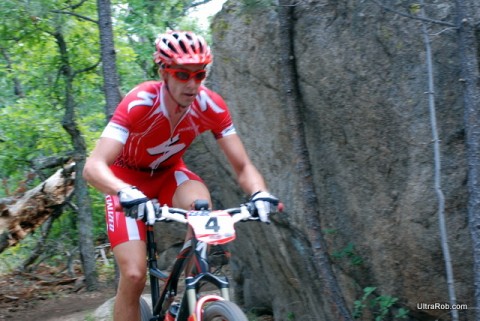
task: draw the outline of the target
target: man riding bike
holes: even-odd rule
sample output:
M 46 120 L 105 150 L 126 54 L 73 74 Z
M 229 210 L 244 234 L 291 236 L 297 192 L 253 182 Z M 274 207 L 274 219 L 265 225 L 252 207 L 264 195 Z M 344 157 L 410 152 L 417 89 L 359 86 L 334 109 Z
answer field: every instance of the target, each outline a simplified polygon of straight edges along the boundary
M 139 298 L 146 283 L 146 271 L 145 222 L 152 224 L 155 220 L 155 212 L 151 199 L 158 199 L 159 203 L 189 210 L 196 199 L 211 200 L 209 191 L 200 177 L 188 169 L 181 157 L 195 137 L 206 131 L 211 131 L 236 174 L 238 183 L 256 205 L 260 219 L 267 221 L 271 204 L 278 204 L 278 199 L 269 193 L 263 177 L 252 163 L 234 127 L 227 105 L 221 96 L 201 84 L 207 74 L 206 67 L 212 60 L 212 54 L 204 38 L 191 32 L 171 31 L 160 35 L 155 42 L 156 50 L 153 57 L 163 81 L 146 81 L 133 88 L 120 103 L 103 132 L 85 165 L 83 176 L 90 184 L 106 195 L 106 215 L 108 235 L 119 267 L 120 277 L 114 310 L 114 321 L 139 321 Z

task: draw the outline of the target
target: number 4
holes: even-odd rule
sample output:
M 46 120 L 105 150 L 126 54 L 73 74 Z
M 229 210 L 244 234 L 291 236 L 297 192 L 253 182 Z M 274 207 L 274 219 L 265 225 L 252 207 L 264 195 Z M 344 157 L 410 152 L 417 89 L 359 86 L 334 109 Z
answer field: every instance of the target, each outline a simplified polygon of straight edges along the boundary
M 220 229 L 220 226 L 218 225 L 218 221 L 217 217 L 210 217 L 205 226 L 205 229 L 213 230 L 216 234 Z

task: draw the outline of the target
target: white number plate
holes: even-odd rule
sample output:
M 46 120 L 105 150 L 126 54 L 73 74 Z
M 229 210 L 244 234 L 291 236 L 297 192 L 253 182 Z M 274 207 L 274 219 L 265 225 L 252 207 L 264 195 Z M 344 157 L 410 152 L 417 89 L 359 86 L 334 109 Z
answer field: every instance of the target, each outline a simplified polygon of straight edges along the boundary
M 197 238 L 201 241 L 211 244 L 224 244 L 230 242 L 235 239 L 234 223 L 232 217 L 225 211 L 217 210 L 219 211 L 206 212 L 198 211 L 187 213 L 187 218 L 189 223 L 192 227 Z

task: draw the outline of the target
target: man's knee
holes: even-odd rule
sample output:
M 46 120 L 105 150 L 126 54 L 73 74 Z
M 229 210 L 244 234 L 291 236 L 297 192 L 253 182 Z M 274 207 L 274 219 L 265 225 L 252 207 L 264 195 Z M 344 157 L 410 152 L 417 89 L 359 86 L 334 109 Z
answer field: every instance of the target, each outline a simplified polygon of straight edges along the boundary
M 146 271 L 138 268 L 129 268 L 121 274 L 121 277 L 125 278 L 127 282 L 134 284 L 138 284 L 145 283 L 146 279 Z
M 126 288 L 133 292 L 134 291 L 139 292 L 137 291 L 142 291 L 145 286 L 146 282 L 146 270 L 129 269 L 120 274 L 120 281 L 125 287 Z
M 205 184 L 199 181 L 190 180 L 185 182 L 178 186 L 173 198 L 173 206 L 187 209 L 191 208 L 194 201 L 200 199 L 208 201 L 211 207 L 210 194 Z
M 120 271 L 120 282 L 131 287 L 142 288 L 146 281 L 146 262 L 145 243 L 141 241 L 131 241 L 120 244 L 114 248 L 114 252 Z

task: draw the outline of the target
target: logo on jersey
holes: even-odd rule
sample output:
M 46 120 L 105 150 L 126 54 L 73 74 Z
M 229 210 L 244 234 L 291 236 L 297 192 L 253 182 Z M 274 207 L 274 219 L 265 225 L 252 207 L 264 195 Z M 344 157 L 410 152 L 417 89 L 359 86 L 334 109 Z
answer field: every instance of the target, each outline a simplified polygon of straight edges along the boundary
M 137 97 L 141 99 L 139 99 L 131 101 L 128 105 L 128 113 L 134 107 L 143 105 L 144 106 L 153 106 L 154 102 L 153 99 L 157 97 L 157 95 L 145 91 L 141 91 L 137 93 Z
M 211 109 L 216 113 L 222 113 L 226 111 L 223 109 L 215 103 L 211 97 L 206 92 L 202 90 L 197 96 L 197 100 L 199 104 L 201 111 L 203 112 L 210 106 Z
M 161 154 L 162 155 L 148 166 L 153 169 L 157 168 L 160 164 L 174 155 L 185 149 L 186 145 L 185 143 L 181 143 L 177 144 L 179 140 L 180 135 L 178 133 L 176 136 L 172 137 L 166 141 L 154 147 L 146 149 L 150 155 L 157 155 Z

